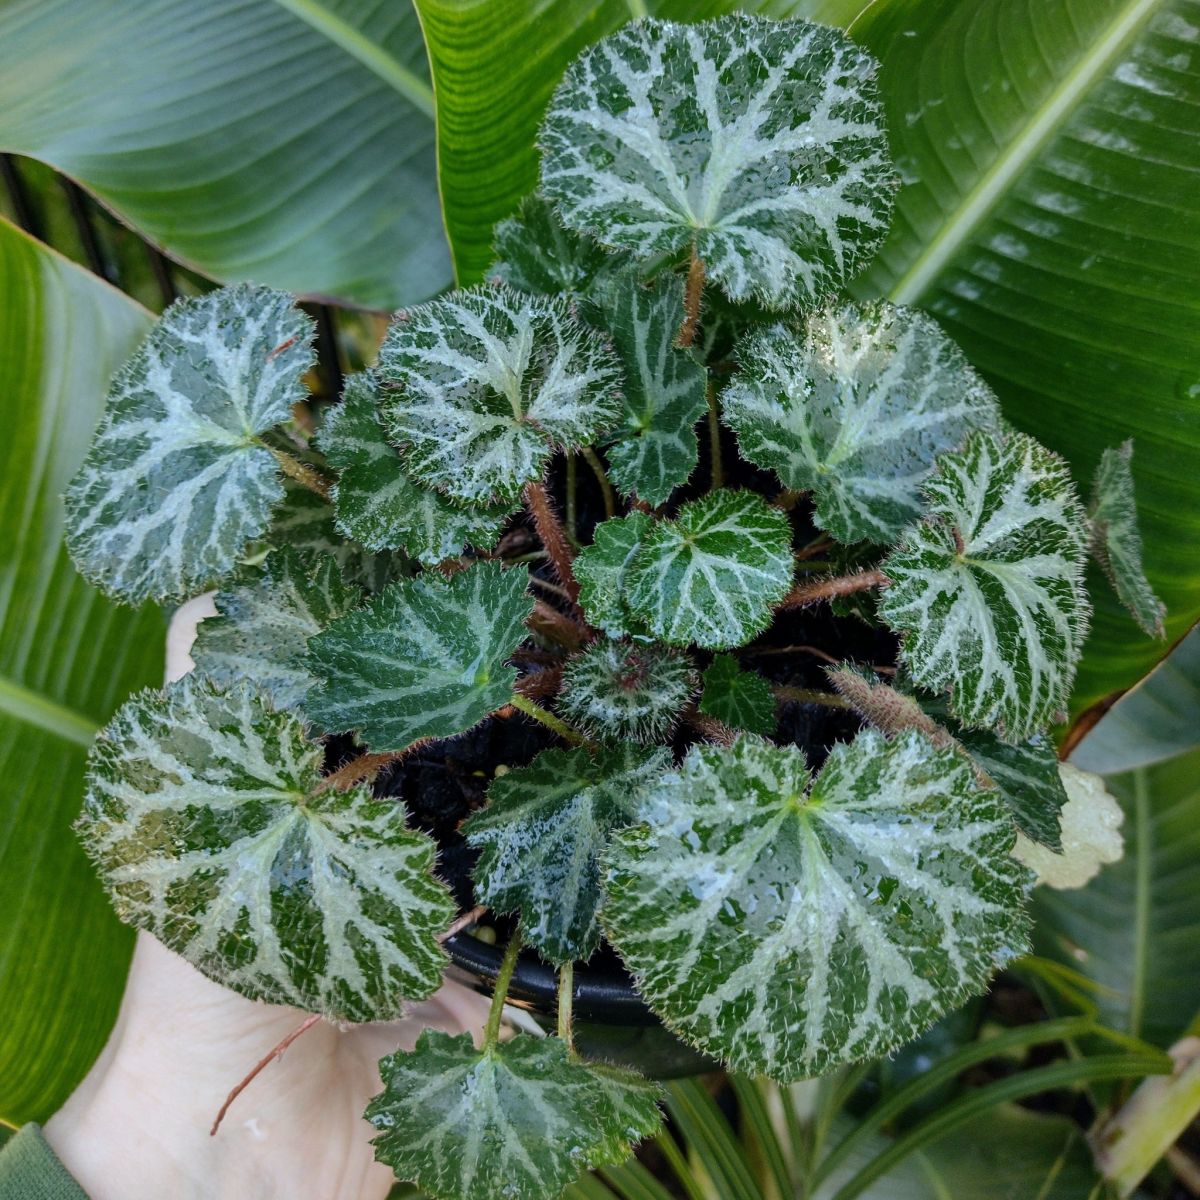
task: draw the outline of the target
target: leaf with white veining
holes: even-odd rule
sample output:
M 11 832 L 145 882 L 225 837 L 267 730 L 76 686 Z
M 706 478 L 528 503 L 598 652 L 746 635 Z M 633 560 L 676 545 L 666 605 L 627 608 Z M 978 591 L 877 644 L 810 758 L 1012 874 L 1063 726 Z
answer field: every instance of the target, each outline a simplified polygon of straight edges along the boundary
M 241 284 L 175 303 L 113 380 L 106 413 L 86 459 L 66 492 L 68 547 L 81 574 L 114 596 L 129 601 L 187 598 L 233 571 L 249 542 L 263 534 L 283 491 L 276 459 L 260 438 L 275 425 L 290 418 L 292 405 L 306 396 L 301 378 L 312 362 L 312 322 L 281 292 Z
M 377 415 L 380 392 L 373 378 L 365 372 L 348 380 L 342 404 L 330 410 L 317 434 L 317 442 L 330 466 L 339 472 L 332 494 L 338 530 L 370 551 L 399 548 L 421 563 L 432 566 L 461 553 L 467 544 L 485 550 L 495 545 L 504 522 L 514 509 L 509 505 L 480 508 L 456 506 L 439 493 L 415 483 L 404 470 L 398 451 L 388 442 Z
M 932 691 L 949 691 L 949 710 L 967 728 L 998 727 L 1006 741 L 1021 741 L 1054 720 L 1066 702 L 1088 624 L 1089 609 L 1083 579 L 1087 524 L 1065 462 L 1024 434 L 1013 434 L 1003 439 L 983 433 L 972 436 L 963 451 L 939 456 L 937 471 L 926 484 L 928 518 L 910 527 L 881 568 L 892 583 L 879 595 L 878 612 L 903 637 L 902 656 L 916 682 Z
M 581 549 L 571 566 L 580 589 L 579 599 L 589 623 L 615 638 L 635 634 L 639 632 L 625 605 L 626 572 L 643 538 L 652 526 L 653 520 L 649 514 L 636 510 L 623 517 L 613 518 L 596 525 L 592 544 Z
M 1118 447 L 1104 450 L 1095 475 L 1089 514 L 1092 525 L 1092 552 L 1104 570 L 1119 598 L 1147 635 L 1160 638 L 1164 636 L 1165 605 L 1159 600 L 1146 576 L 1142 560 L 1142 543 L 1138 525 L 1131 464 L 1134 442 L 1130 439 Z
M 525 635 L 524 623 L 532 611 L 524 570 L 507 571 L 498 563 L 486 562 L 447 577 L 427 574 L 393 583 L 364 607 L 338 620 L 308 643 L 307 667 L 322 683 L 307 697 L 306 712 L 329 731 L 357 730 L 374 751 L 400 750 L 422 737 L 446 738 L 466 731 L 510 699 L 517 672 L 505 663 Z
M 261 569 L 250 568 L 233 586 L 216 594 L 217 616 L 201 621 L 191 653 L 197 672 L 224 689 L 242 682 L 252 682 L 280 708 L 300 708 L 315 679 L 303 661 L 308 640 L 334 620 L 357 607 L 361 600 L 360 590 L 343 582 L 340 566 L 332 556 L 298 552 L 286 546 L 269 554 Z
M 837 30 L 798 21 L 779 22 L 738 14 L 694 25 L 648 20 L 633 23 L 590 48 L 570 67 L 553 98 L 541 131 L 543 191 L 556 203 L 566 223 L 643 259 L 687 253 L 693 246 L 711 278 L 736 300 L 755 298 L 776 308 L 809 305 L 844 285 L 869 259 L 887 232 L 895 186 L 875 83 L 876 61 Z
M 913 730 L 889 741 L 872 729 L 834 748 L 820 774 L 811 779 L 802 752 L 745 736 L 730 749 L 694 746 L 678 771 L 664 775 L 643 800 L 640 823 L 615 835 L 606 861 L 604 926 L 649 1004 L 683 1038 L 742 1071 L 788 1080 L 820 1074 L 846 1063 L 881 1056 L 929 1027 L 939 1016 L 984 988 L 992 973 L 1022 950 L 1027 932 L 1023 904 L 1028 875 L 1009 855 L 1016 835 L 1007 810 L 994 790 L 979 790 L 968 762 L 952 749 L 937 749 Z
M 461 291 L 397 315 L 381 348 L 377 376 L 386 388 L 382 414 L 389 437 L 399 446 L 406 471 L 422 485 L 438 489 L 460 504 L 479 506 L 515 500 L 526 483 L 541 479 L 553 449 L 588 444 L 612 425 L 617 417 L 620 373 L 617 361 L 599 333 L 582 325 L 563 297 L 530 296 L 503 285 Z
M 626 602 L 631 613 L 661 639 L 676 646 L 692 644 L 715 649 L 743 645 L 769 624 L 772 605 L 782 600 L 789 590 L 793 574 L 790 526 L 785 515 L 752 492 L 720 490 L 684 505 L 674 521 L 657 523 L 647 532 L 625 573 Z
M 733 655 L 718 654 L 703 675 L 703 690 L 698 711 L 718 720 L 732 728 L 763 735 L 771 733 L 777 725 L 776 703 L 769 681 L 755 672 L 742 671 Z
M 536 294 L 583 293 L 613 264 L 613 256 L 588 236 L 565 227 L 550 201 L 535 192 L 522 200 L 515 214 L 495 225 L 494 248 L 497 259 L 488 274 L 520 291 Z
M 77 829 L 123 921 L 147 930 L 211 978 L 251 998 L 303 1008 L 342 1021 L 371 1021 L 399 1017 L 404 999 L 423 999 L 439 986 L 445 957 L 436 939 L 455 913 L 449 893 L 432 875 L 437 850 L 429 837 L 406 828 L 404 806 L 394 799 L 376 800 L 367 787 L 321 790 L 323 747 L 308 739 L 299 716 L 273 708 L 268 698 L 247 684 L 222 693 L 190 675 L 162 692 L 144 691 L 127 702 L 98 737 L 90 756 L 86 798 Z
M 736 348 L 741 370 L 721 397 L 723 418 L 737 435 L 742 454 L 757 465 L 773 469 L 787 489 L 814 491 L 816 523 L 842 541 L 892 542 L 921 511 L 921 488 L 939 453 L 957 449 L 972 431 L 996 429 L 1000 415 L 994 395 L 936 323 L 921 311 L 877 303 L 826 308 L 812 315 L 801 330 L 779 325 L 751 332 Z
M 519 912 L 523 938 L 551 962 L 559 965 L 589 959 L 600 943 L 598 912 L 600 903 L 599 856 L 613 831 L 632 820 L 641 790 L 671 764 L 669 752 L 661 748 L 644 749 L 628 744 L 615 747 L 543 751 L 529 764 L 497 777 L 489 786 L 487 807 L 470 818 L 462 830 L 469 845 L 482 851 L 472 874 L 478 900 L 498 913 Z
M 658 1086 L 629 1071 L 587 1064 L 570 1056 L 562 1040 L 519 1034 L 506 1042 L 477 1051 L 469 1034 L 452 1035 L 425 1029 L 413 1050 L 396 1052 L 379 1063 L 385 1090 L 371 1101 L 364 1116 L 379 1131 L 373 1142 L 377 1159 L 437 1200 L 553 1200 L 586 1169 L 623 1162 L 631 1152 L 631 1144 L 653 1133 L 659 1127 Z

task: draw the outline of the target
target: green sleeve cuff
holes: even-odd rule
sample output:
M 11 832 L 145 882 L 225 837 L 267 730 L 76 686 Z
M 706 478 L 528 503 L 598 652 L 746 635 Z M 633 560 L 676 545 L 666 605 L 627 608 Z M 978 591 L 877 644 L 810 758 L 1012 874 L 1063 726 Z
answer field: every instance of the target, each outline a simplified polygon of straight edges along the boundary
M 7 1142 L 0 1154 L 0 1200 L 88 1200 L 86 1193 L 81 1189 L 48 1145 L 39 1126 L 30 1124 L 25 1126 Z

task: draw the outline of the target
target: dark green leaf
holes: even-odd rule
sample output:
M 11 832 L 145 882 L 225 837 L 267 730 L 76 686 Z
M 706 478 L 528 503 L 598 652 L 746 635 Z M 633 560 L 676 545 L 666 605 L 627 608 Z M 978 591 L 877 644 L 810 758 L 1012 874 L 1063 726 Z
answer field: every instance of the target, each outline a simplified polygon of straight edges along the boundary
M 703 692 L 699 707 L 701 713 L 711 716 L 733 728 L 764 735 L 771 733 L 775 728 L 777 719 L 775 698 L 766 679 L 756 673 L 742 671 L 734 657 L 726 654 L 716 655 L 703 677 Z
M 626 573 L 642 539 L 653 525 L 653 518 L 648 514 L 635 510 L 626 516 L 605 521 L 596 526 L 592 544 L 581 549 L 571 566 L 580 588 L 579 599 L 589 622 L 615 638 L 638 632 L 625 606 Z

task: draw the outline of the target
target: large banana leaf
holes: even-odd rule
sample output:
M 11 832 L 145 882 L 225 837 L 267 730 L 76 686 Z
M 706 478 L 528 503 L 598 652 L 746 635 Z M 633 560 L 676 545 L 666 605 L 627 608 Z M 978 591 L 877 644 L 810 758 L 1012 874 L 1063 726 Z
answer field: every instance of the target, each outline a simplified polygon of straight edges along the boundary
M 163 623 L 159 612 L 117 610 L 76 575 L 62 547 L 61 492 L 83 456 L 101 409 L 109 374 L 148 329 L 149 315 L 99 280 L 34 242 L 6 222 L 0 222 L 0 394 L 6 434 L 0 444 L 0 719 L 0 1076 L 0 1119 L 16 1123 L 48 1116 L 86 1072 L 109 1030 L 120 998 L 132 939 L 116 920 L 70 828 L 81 799 L 84 755 L 93 733 L 129 690 L 161 677 Z
M 880 55 L 894 149 L 904 180 L 892 236 L 862 288 L 931 309 L 997 387 L 1009 419 L 1066 456 L 1084 483 L 1105 448 L 1135 438 L 1134 468 L 1149 577 L 1169 608 L 1172 641 L 1200 615 L 1200 257 L 1200 2 L 1187 0 L 875 0 L 851 26 L 852 35 Z M 1091 580 L 1097 608 L 1074 699 L 1076 712 L 1139 679 L 1161 655 L 1165 646 L 1142 636 L 1097 575 Z
M 417 301 L 441 289 L 449 281 L 449 261 L 441 226 L 435 168 L 431 93 L 419 28 L 409 0 L 380 4 L 350 0 L 116 0 L 82 5 L 75 0 L 0 0 L 0 148 L 40 158 L 77 179 L 174 257 L 220 280 L 253 280 L 300 293 L 327 295 L 382 309 Z

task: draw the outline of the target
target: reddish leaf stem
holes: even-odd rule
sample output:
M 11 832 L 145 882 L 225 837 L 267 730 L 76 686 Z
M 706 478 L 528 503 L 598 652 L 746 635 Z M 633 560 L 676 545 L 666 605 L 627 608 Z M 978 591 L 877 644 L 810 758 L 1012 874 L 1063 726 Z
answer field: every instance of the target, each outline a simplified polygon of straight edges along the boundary
M 678 335 L 677 344 L 680 348 L 687 348 L 693 345 L 698 328 L 701 311 L 701 302 L 705 279 L 705 268 L 703 260 L 699 258 L 693 249 L 686 280 L 684 297 L 685 311 L 685 318 Z
M 525 486 L 525 501 L 533 518 L 536 530 L 556 574 L 581 620 L 584 615 L 578 605 L 579 586 L 572 571 L 574 554 L 558 516 L 555 512 L 544 486 L 538 482 L 531 482 Z
M 831 577 L 800 584 L 786 596 L 779 607 L 783 609 L 797 608 L 820 601 L 832 599 L 877 587 L 885 586 L 890 582 L 881 570 L 876 569 L 839 577 Z

